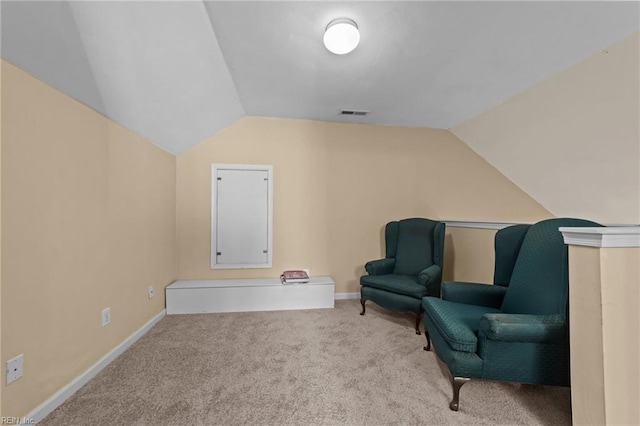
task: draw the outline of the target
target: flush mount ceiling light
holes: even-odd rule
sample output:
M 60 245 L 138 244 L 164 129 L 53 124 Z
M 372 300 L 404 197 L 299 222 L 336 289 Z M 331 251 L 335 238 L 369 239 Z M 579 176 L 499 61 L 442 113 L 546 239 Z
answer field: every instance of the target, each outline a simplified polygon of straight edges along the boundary
M 346 18 L 340 18 L 332 21 L 327 25 L 323 39 L 325 47 L 332 53 L 340 55 L 348 53 L 356 48 L 360 40 L 360 34 L 357 25 L 353 20 Z

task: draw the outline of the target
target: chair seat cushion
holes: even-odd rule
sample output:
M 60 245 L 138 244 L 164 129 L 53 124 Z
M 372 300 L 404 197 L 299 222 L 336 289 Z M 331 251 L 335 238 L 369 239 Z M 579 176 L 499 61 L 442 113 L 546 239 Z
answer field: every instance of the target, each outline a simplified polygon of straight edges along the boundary
M 501 313 L 499 309 L 482 306 L 457 303 L 432 297 L 426 297 L 422 299 L 422 306 L 425 312 L 441 336 L 449 345 L 453 350 L 473 353 L 477 352 L 477 345 L 478 341 L 477 336 L 478 330 L 482 316 L 488 313 Z
M 427 293 L 427 287 L 417 284 L 417 277 L 413 277 L 401 275 L 387 274 L 389 275 L 384 275 L 362 276 L 360 281 L 361 285 L 408 296 L 418 299 L 422 299 Z

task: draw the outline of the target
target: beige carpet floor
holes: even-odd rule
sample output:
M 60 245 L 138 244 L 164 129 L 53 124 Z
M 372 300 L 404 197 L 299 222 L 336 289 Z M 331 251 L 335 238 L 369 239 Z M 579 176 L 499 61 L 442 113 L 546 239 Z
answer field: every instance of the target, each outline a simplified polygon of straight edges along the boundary
M 359 300 L 336 301 L 336 309 L 167 316 L 91 381 L 44 420 L 40 425 L 386 425 L 470 425 L 525 424 L 570 425 L 570 389 L 472 380 L 462 388 L 459 413 L 448 410 L 451 390 L 447 373 L 433 352 L 423 352 L 424 336 L 415 335 L 411 316 L 391 313 L 369 302 L 366 317 L 359 316 Z

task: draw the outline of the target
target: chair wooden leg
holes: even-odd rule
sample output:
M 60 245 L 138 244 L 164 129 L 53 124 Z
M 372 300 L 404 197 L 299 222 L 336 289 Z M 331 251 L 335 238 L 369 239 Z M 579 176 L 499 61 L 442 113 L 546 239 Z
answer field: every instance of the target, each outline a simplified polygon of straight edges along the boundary
M 365 303 L 367 299 L 363 298 L 361 298 L 360 303 L 361 301 L 362 309 L 362 313 L 361 311 L 360 315 L 365 315 L 366 308 L 365 307 Z
M 471 380 L 470 378 L 460 377 L 453 377 L 452 381 L 453 393 L 453 398 L 449 405 L 450 409 L 454 411 L 458 411 L 459 407 L 459 398 L 460 388 L 466 383 Z
M 425 327 L 425 336 L 427 341 L 427 345 L 422 348 L 426 351 L 430 351 L 431 349 L 431 343 L 429 334 L 427 329 Z
M 415 326 L 416 334 L 419 335 L 421 334 L 420 329 L 420 324 L 422 316 L 422 313 L 417 313 L 419 314 L 416 314 Z

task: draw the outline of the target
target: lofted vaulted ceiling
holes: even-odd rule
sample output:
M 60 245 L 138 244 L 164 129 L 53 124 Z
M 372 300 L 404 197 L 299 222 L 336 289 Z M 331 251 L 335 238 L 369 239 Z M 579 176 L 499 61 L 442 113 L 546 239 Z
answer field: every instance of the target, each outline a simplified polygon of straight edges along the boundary
M 638 30 L 640 5 L 635 2 L 415 2 L 383 1 L 371 2 L 215 1 L 67 2 L 1 1 L 2 57 L 174 154 L 182 152 L 245 115 L 250 115 L 443 128 L 450 128 L 486 110 Z M 322 44 L 323 30 L 332 19 L 346 16 L 356 21 L 361 31 L 361 43 L 353 53 L 342 56 L 330 54 Z M 346 117 L 338 115 L 341 108 L 369 110 L 368 116 Z

